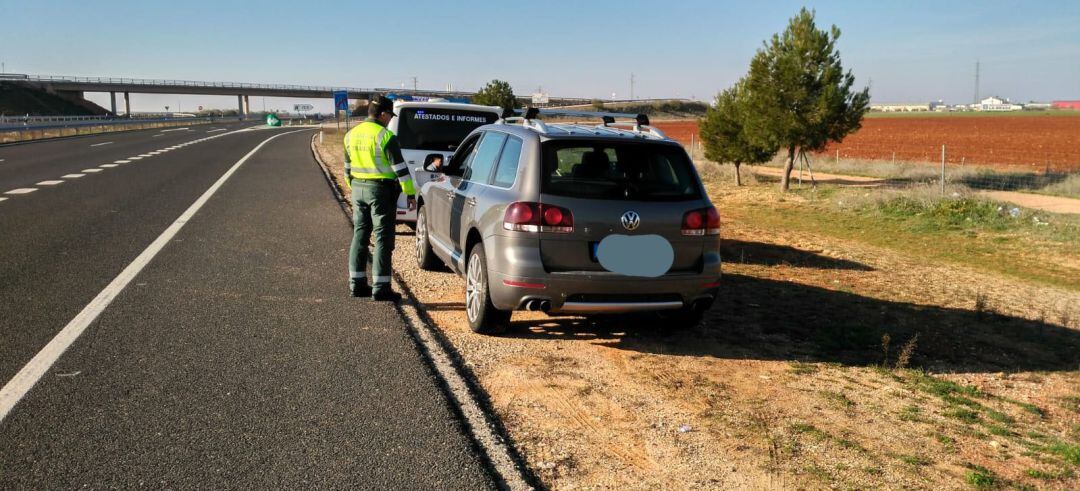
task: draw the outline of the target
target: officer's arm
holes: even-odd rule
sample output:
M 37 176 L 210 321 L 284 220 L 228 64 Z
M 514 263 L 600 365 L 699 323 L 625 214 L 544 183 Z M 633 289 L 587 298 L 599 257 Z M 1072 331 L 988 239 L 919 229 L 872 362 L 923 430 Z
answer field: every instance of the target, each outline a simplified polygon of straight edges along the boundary
M 344 177 L 345 185 L 347 189 L 351 189 L 351 163 L 348 149 L 349 147 L 349 135 L 347 132 L 344 141 Z
M 391 156 L 393 163 L 392 167 L 405 194 L 411 196 L 416 194 L 411 175 L 403 157 L 399 143 L 396 136 L 391 136 L 387 143 L 386 148 L 387 152 Z

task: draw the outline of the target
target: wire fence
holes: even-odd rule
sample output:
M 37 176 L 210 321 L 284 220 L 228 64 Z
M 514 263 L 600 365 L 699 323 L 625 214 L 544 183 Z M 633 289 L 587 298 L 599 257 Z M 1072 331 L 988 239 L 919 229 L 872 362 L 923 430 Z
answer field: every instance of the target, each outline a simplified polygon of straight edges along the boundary
M 851 185 L 869 188 L 893 189 L 910 187 L 935 188 L 942 194 L 956 192 L 957 187 L 978 191 L 1003 191 L 1024 192 L 1080 199 L 1080 160 L 1074 164 L 1048 163 L 1021 168 L 968 163 L 964 158 L 950 158 L 947 145 L 934 149 L 938 158 L 937 162 L 882 159 L 848 158 L 839 153 L 806 154 L 804 159 L 796 159 L 792 177 L 797 184 L 812 185 L 817 183 Z M 704 151 L 699 141 L 693 136 L 686 149 L 695 161 L 705 160 Z M 786 163 L 786 155 L 778 155 L 765 167 L 782 168 Z

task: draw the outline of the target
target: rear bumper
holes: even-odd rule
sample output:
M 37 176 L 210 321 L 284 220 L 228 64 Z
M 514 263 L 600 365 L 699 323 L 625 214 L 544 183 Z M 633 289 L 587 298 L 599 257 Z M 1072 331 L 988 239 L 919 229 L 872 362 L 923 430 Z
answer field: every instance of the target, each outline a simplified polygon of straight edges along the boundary
M 590 272 L 544 272 L 535 239 L 495 236 L 485 240 L 485 249 L 489 251 L 489 290 L 492 302 L 500 310 L 521 310 L 543 304 L 550 313 L 584 314 L 607 314 L 666 310 L 709 305 L 716 297 L 721 274 L 721 264 L 718 250 L 704 254 L 703 268 L 700 273 L 670 274 L 655 278 L 633 277 L 604 271 Z

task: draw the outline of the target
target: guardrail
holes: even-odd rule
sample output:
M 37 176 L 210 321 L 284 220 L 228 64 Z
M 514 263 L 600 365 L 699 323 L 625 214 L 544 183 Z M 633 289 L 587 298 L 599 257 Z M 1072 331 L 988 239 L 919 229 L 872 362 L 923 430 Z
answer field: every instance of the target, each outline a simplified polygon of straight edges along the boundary
M 160 118 L 156 119 L 122 119 L 111 121 L 79 121 L 56 124 L 34 125 L 23 125 L 0 127 L 0 144 L 64 137 L 86 135 L 111 132 L 182 126 L 194 124 L 207 124 L 222 120 L 229 120 L 234 118 Z
M 451 97 L 473 96 L 475 92 L 427 90 L 418 90 L 399 88 L 366 88 L 281 84 L 266 84 L 231 82 L 211 82 L 186 80 L 98 77 L 87 77 L 56 75 L 27 75 L 26 78 L 20 78 L 15 81 L 46 83 L 68 83 L 131 86 L 135 85 L 152 86 L 207 88 L 249 90 L 271 90 L 317 92 L 331 92 L 337 90 L 345 90 L 351 93 L 389 93 Z M 592 99 L 582 98 L 551 97 L 554 100 L 588 102 Z M 517 96 L 522 99 L 530 96 Z
M 141 120 L 170 118 L 175 119 L 190 119 L 194 116 L 169 116 L 159 113 L 152 113 L 150 114 L 133 114 L 127 117 L 123 117 L 104 115 L 57 116 L 14 116 L 0 115 L 0 126 L 26 125 L 44 123 L 57 123 L 87 121 L 94 121 L 109 122 L 129 120 Z

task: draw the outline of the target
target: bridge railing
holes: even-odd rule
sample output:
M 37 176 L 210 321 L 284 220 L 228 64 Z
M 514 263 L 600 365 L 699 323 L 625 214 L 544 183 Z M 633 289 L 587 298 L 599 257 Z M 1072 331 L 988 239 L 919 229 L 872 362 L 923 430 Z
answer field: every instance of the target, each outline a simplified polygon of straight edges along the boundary
M 211 123 L 222 120 L 236 120 L 235 116 L 214 118 L 205 117 L 159 118 L 129 119 L 119 118 L 111 120 L 72 121 L 27 125 L 0 125 L 0 144 L 61 137 L 78 136 L 119 131 L 186 126 L 187 125 Z
M 87 77 L 56 75 L 29 75 L 18 80 L 41 83 L 65 83 L 111 85 L 117 86 L 117 91 L 121 91 L 123 86 L 155 86 L 205 88 L 248 90 L 267 90 L 329 93 L 336 90 L 344 90 L 354 94 L 388 93 L 442 97 L 467 97 L 475 95 L 475 92 L 430 90 L 418 90 L 399 88 L 367 88 L 282 84 L 268 84 L 233 82 L 215 82 L 167 79 L 122 78 L 104 77 Z M 590 102 L 588 98 L 556 98 L 552 100 Z M 529 96 L 517 96 L 522 99 Z
M 59 116 L 40 116 L 28 115 L 20 116 L 0 115 L 0 127 L 18 125 L 29 125 L 56 124 L 75 122 L 91 122 L 104 123 L 123 122 L 135 120 L 150 120 L 167 118 L 172 119 L 189 119 L 195 116 L 170 115 L 159 113 L 147 113 L 145 114 L 135 114 L 125 117 L 121 116 L 101 115 Z

